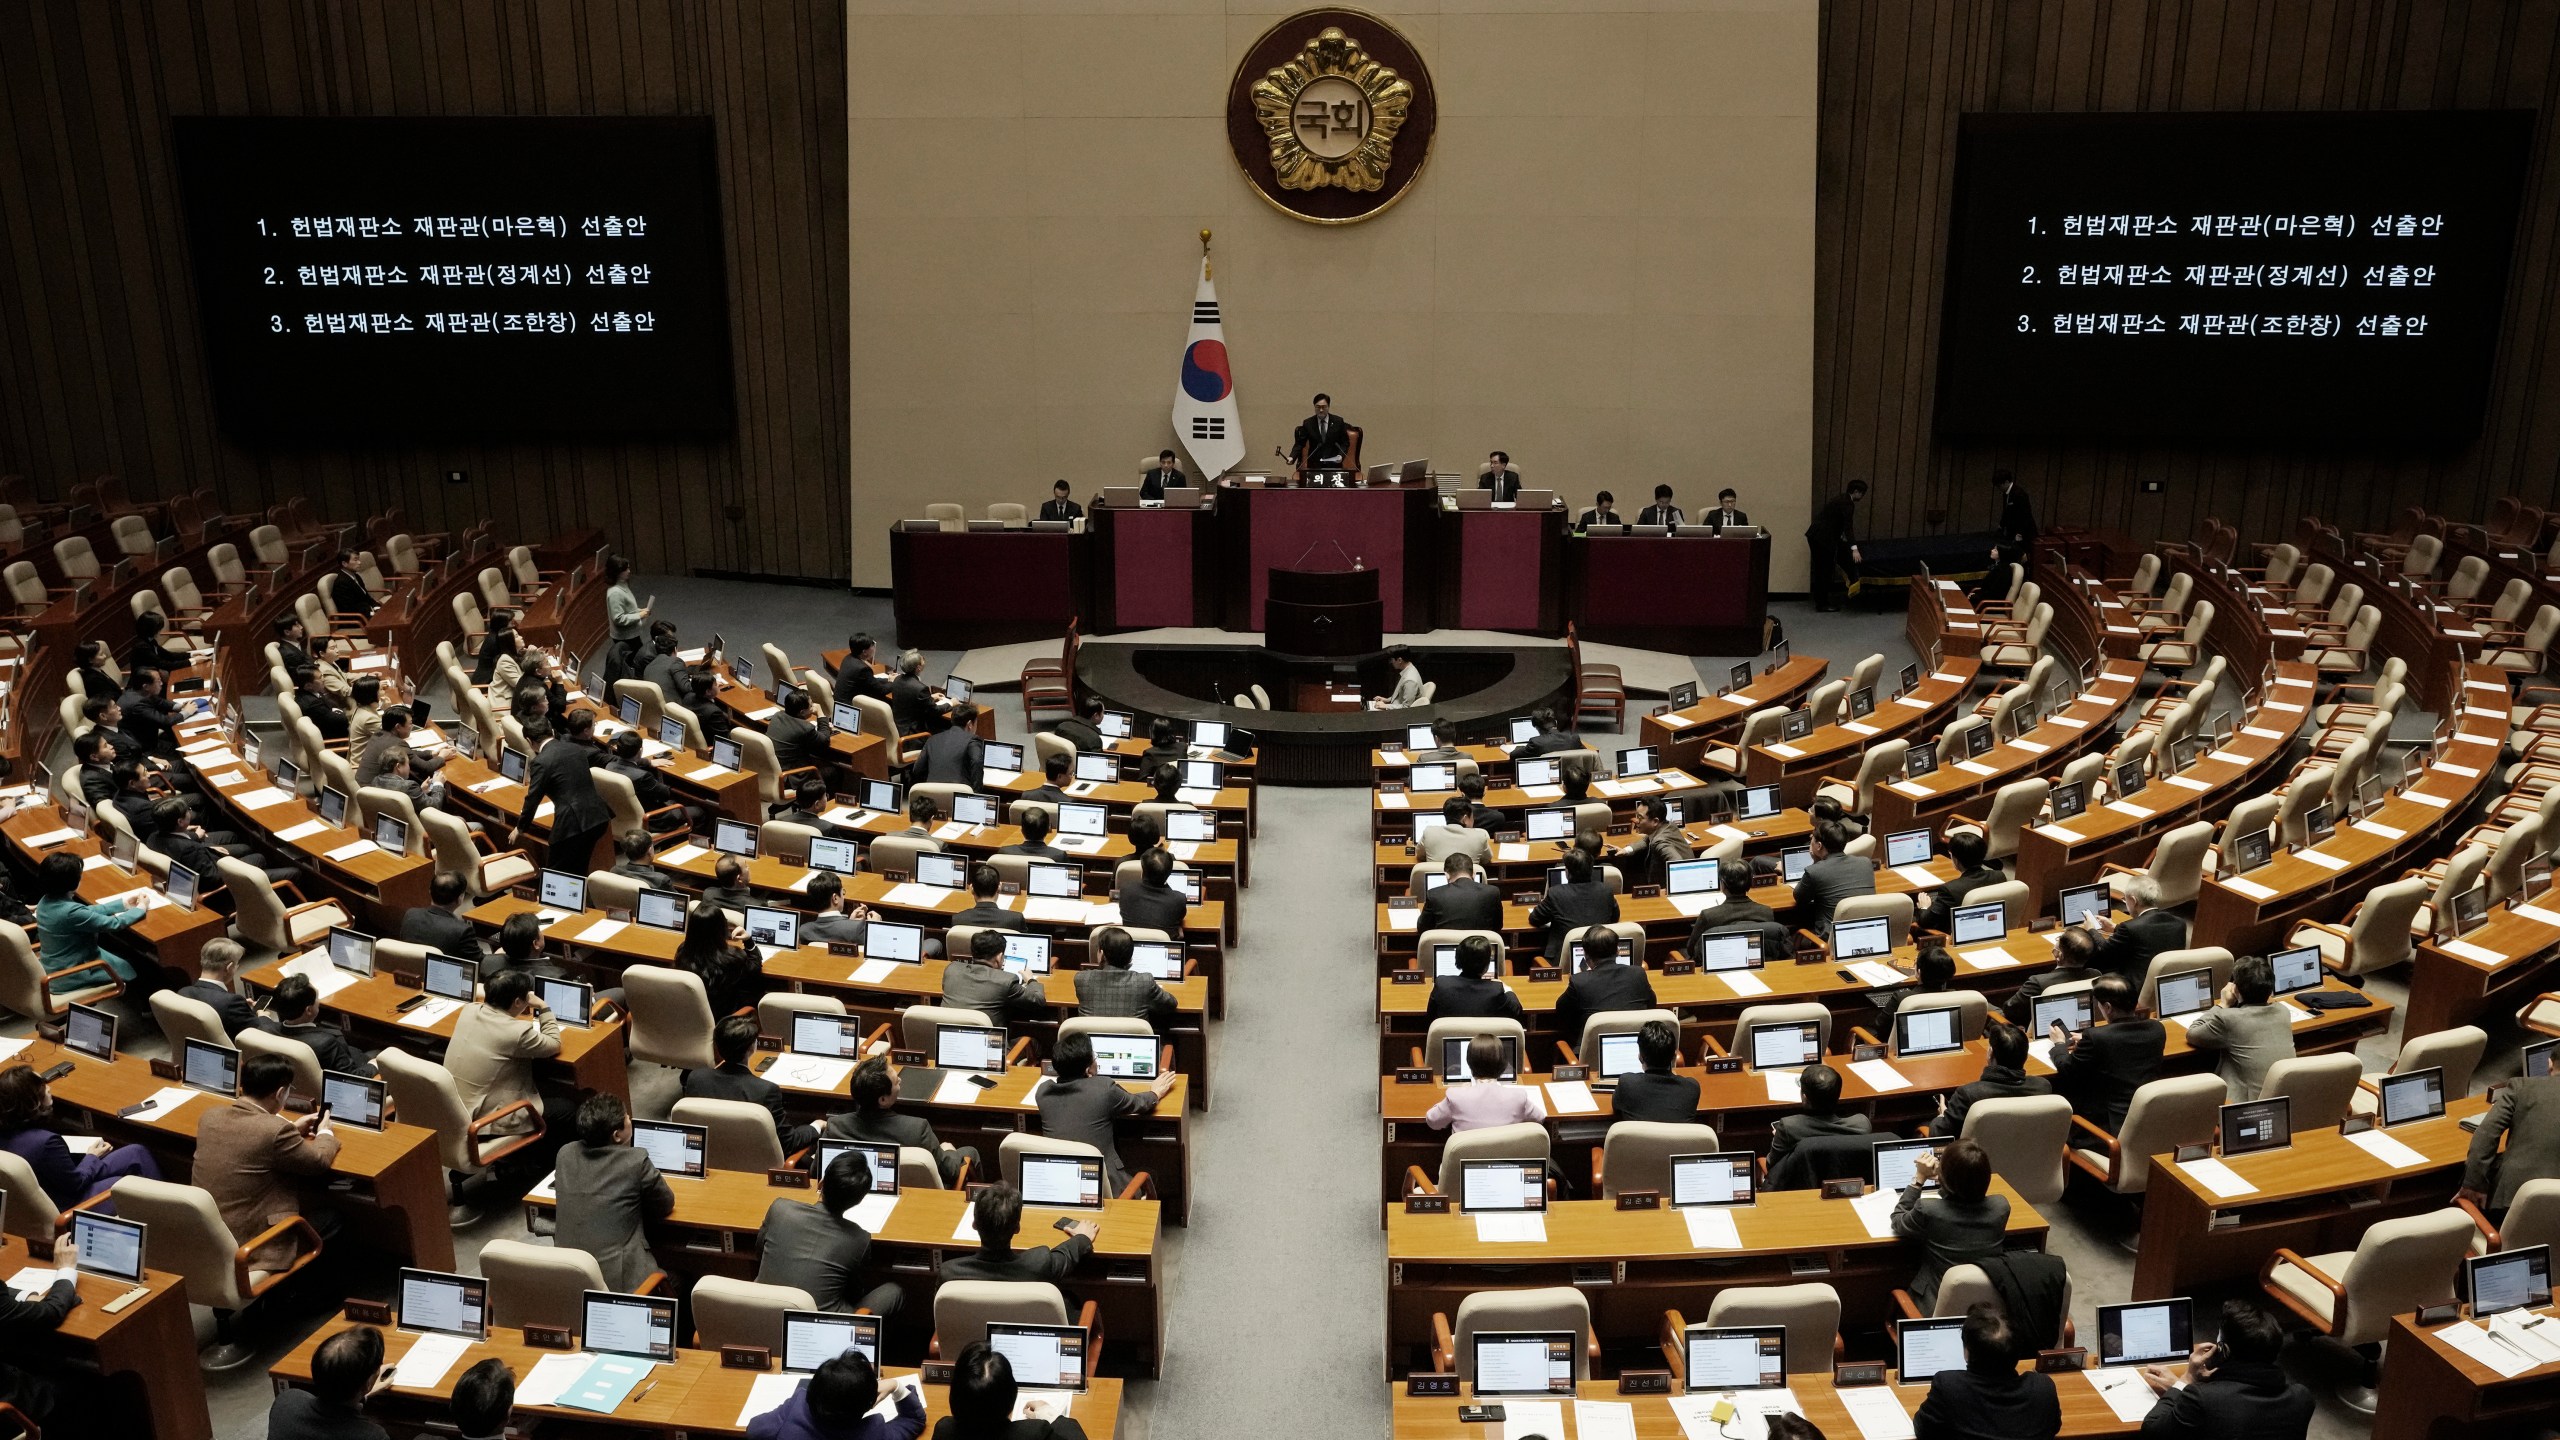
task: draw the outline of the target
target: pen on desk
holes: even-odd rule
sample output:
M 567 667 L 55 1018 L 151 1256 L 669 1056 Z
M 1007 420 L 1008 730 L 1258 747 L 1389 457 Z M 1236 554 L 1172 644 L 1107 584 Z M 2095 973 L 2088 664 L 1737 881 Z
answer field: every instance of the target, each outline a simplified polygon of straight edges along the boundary
M 653 1379 L 628 1398 L 632 1404 L 644 1400 L 654 1388 L 656 1381 Z

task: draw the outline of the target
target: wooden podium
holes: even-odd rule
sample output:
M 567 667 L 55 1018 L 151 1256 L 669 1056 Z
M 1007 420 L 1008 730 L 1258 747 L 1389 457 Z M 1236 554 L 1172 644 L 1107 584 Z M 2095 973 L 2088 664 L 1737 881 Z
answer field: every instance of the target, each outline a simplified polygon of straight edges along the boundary
M 1265 642 L 1271 649 L 1285 654 L 1322 657 L 1339 657 L 1374 653 L 1382 649 L 1384 612 L 1378 569 L 1315 571 L 1275 568 L 1268 571 L 1265 607 Z

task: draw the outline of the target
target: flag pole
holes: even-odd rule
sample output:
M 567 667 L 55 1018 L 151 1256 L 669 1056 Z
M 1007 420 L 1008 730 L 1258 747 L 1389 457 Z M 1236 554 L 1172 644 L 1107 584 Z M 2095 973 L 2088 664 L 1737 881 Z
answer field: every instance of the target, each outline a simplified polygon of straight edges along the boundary
M 1200 232 L 1200 238 L 1203 250 L 1204 275 L 1213 278 L 1213 272 L 1209 266 L 1210 243 L 1212 234 L 1211 229 L 1203 228 Z

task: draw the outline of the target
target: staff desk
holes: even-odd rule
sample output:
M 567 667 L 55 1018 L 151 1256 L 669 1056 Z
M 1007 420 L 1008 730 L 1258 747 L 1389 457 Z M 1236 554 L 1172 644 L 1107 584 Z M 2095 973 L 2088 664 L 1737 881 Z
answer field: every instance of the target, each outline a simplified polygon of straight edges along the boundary
M 412 977 L 396 976 L 386 963 L 371 977 L 353 977 L 352 982 L 321 997 L 322 1011 L 338 1019 L 351 1038 L 374 1050 L 390 1044 L 440 1060 L 450 1041 L 460 1012 L 449 1014 L 426 1027 L 411 1025 L 398 1007 L 424 993 Z M 629 1100 L 629 1061 L 624 1022 L 618 1018 L 602 1024 L 579 1026 L 562 1023 L 560 1052 L 540 1068 L 563 1075 L 574 1088 L 599 1090 Z M 307 965 L 330 969 L 325 945 L 302 956 L 274 961 L 244 973 L 243 980 L 261 997 L 271 995 L 289 974 Z
M 1873 1014 L 1872 996 L 1908 984 L 1918 948 L 1906 944 L 1885 961 L 1896 976 L 1846 974 L 1826 953 L 1808 950 L 1795 959 L 1773 959 L 1757 970 L 1666 975 L 1659 959 L 1647 965 L 1658 1004 L 1682 1014 L 1685 1045 L 1707 1036 L 1729 1044 L 1741 1010 L 1751 1006 L 1814 1001 L 1832 1008 L 1837 1033 L 1847 1025 L 1865 1023 Z M 1959 988 L 2001 992 L 2052 964 L 2054 931 L 2037 934 L 2021 929 L 1996 944 L 1956 953 Z M 1416 968 L 1397 971 L 1379 981 L 1379 1011 L 1383 1024 L 1383 1069 L 1411 1062 L 1393 1057 L 1426 1034 L 1430 981 L 1396 978 L 1424 973 Z M 1555 1035 L 1549 1021 L 1569 979 L 1535 980 L 1519 973 L 1495 977 L 1517 994 L 1527 1015 L 1530 1034 L 1579 1044 L 1579 1037 Z M 1668 942 L 1661 955 L 1670 959 L 1684 958 L 1685 930 L 1678 942 Z M 2008 965 L 1981 963 L 2007 956 Z
M 611 1415 L 561 1407 L 519 1407 L 519 1416 L 567 1421 L 579 1431 L 605 1427 L 666 1433 L 740 1435 L 745 1428 L 735 1422 L 760 1372 L 725 1367 L 718 1352 L 680 1347 L 672 1364 L 656 1368 L 648 1390 L 638 1391 Z M 367 1403 L 366 1414 L 377 1421 L 391 1421 L 394 1429 L 450 1425 L 452 1392 L 463 1375 L 484 1359 L 500 1358 L 521 1381 L 544 1357 L 561 1353 L 525 1345 L 520 1329 L 491 1327 L 487 1339 L 472 1343 L 432 1388 L 391 1388 Z M 1096 1377 L 1072 1403 L 1071 1415 L 1096 1440 L 1106 1440 L 1115 1433 L 1122 1381 Z M 333 1317 L 277 1361 L 268 1373 L 277 1392 L 310 1384 L 312 1361 L 319 1344 L 352 1324 Z M 420 1338 L 417 1333 L 382 1326 L 386 1363 L 397 1363 Z M 948 1413 L 948 1386 L 927 1384 L 922 1390 L 930 1426 Z M 890 1379 L 913 1372 L 891 1366 L 882 1373 Z
M 873 981 L 855 978 L 866 961 L 831 954 L 822 943 L 770 956 L 762 973 L 796 992 L 830 994 L 844 1000 L 852 1012 L 882 1021 L 893 1021 L 909 1004 L 942 1004 L 942 978 L 949 961 L 930 959 L 911 964 L 893 964 L 889 975 Z M 1203 1010 L 1207 992 L 1206 981 L 1195 973 L 1164 987 L 1178 1004 L 1177 1022 L 1163 1037 L 1175 1047 L 1175 1068 L 1190 1080 L 1192 1097 L 1205 1112 L 1210 1100 L 1209 1056 Z M 1045 1045 L 1056 1021 L 1078 1013 L 1074 969 L 1055 969 L 1041 978 L 1047 1002 L 1058 1014 L 1023 1028 L 1039 1028 Z
M 2295 1132 L 2291 1146 L 2222 1161 L 2253 1190 L 2236 1196 L 2218 1196 L 2182 1166 L 2155 1155 L 2145 1192 L 2140 1244 L 2130 1294 L 2137 1301 L 2193 1293 L 2201 1288 L 2252 1283 L 2266 1257 L 2281 1246 L 2305 1255 L 2354 1249 L 2362 1232 L 2378 1221 L 2437 1210 L 2450 1203 L 2473 1136 L 2458 1121 L 2487 1111 L 2486 1097 L 2473 1096 L 2450 1102 L 2445 1116 L 2379 1132 L 2424 1158 L 2399 1169 L 2333 1128 Z M 2212 1224 L 2217 1217 L 2229 1217 L 2237 1223 Z
M 222 810 L 267 853 L 299 865 L 321 892 L 340 899 L 381 933 L 393 933 L 406 910 L 429 903 L 434 863 L 424 854 L 394 854 L 381 849 L 362 833 L 322 822 L 314 805 L 277 789 L 266 770 L 252 770 L 227 746 L 182 757 L 193 769 L 206 796 L 214 797 Z M 287 840 L 287 832 L 303 831 Z
M 224 936 L 228 919 L 202 903 L 191 909 L 168 902 L 147 872 L 127 873 L 108 861 L 94 837 L 88 834 L 39 848 L 28 843 L 31 839 L 66 829 L 61 812 L 47 803 L 21 809 L 0 823 L 16 861 L 30 869 L 50 853 L 70 853 L 82 856 L 84 867 L 78 897 L 93 904 L 123 896 L 147 897 L 152 908 L 146 918 L 108 938 L 109 949 L 147 958 L 192 980 L 200 973 L 200 952 L 205 941 Z
M 1793 706 L 1827 675 L 1828 662 L 1818 656 L 1792 656 L 1772 673 L 1755 674 L 1750 684 L 1721 695 L 1703 695 L 1695 705 L 1638 718 L 1639 743 L 1654 748 L 1666 769 L 1705 765 L 1701 754 L 1710 742 L 1729 740 L 1749 714 L 1763 708 Z
M 900 1098 L 899 1111 L 928 1119 L 945 1142 L 978 1144 L 989 1167 L 997 1163 L 998 1147 L 1006 1133 L 1039 1133 L 1038 1091 L 1049 1082 L 1039 1064 L 1008 1067 L 992 1089 L 969 1088 L 970 1098 L 957 1102 Z M 1114 1141 L 1130 1173 L 1147 1172 L 1153 1179 L 1155 1195 L 1171 1225 L 1186 1226 L 1191 1195 L 1188 1115 L 1196 1088 L 1191 1073 L 1184 1072 L 1155 1111 L 1117 1121 Z M 793 1099 L 795 1111 L 817 1119 L 851 1109 L 850 1080 L 822 1089 L 795 1081 L 789 1055 L 765 1055 L 753 1061 L 756 1071 L 775 1081 Z M 1123 1087 L 1141 1095 L 1150 1088 L 1146 1081 L 1121 1081 Z M 973 1184 L 994 1177 L 972 1175 Z
M 1783 803 L 1798 807 L 1810 805 L 1823 781 L 1854 776 L 1867 750 L 1880 741 L 1936 734 L 1952 721 L 1975 682 L 1980 670 L 1979 660 L 1961 657 L 1923 675 L 1910 692 L 1880 702 L 1865 720 L 1845 720 L 1813 730 L 1800 739 L 1755 745 L 1745 758 L 1745 783 L 1754 786 L 1778 785 Z
M 2530 1434 L 2560 1413 L 2560 1364 L 2544 1363 L 2507 1377 L 2469 1357 L 2442 1337 L 2452 1327 L 2421 1325 L 2413 1313 L 2395 1316 L 2384 1348 L 2372 1440 L 2446 1440 L 2459 1435 Z M 2547 1305 L 2541 1312 L 2547 1322 L 2554 1310 Z
M 1392 1402 L 1392 1440 L 1486 1440 L 1490 1425 L 1461 1421 L 1458 1411 L 1473 1398 L 1472 1386 L 1461 1385 L 1464 1398 L 1409 1397 L 1399 1388 Z M 2056 1375 L 2056 1392 L 2061 1406 L 2061 1440 L 2091 1440 L 2095 1437 L 2138 1434 L 2140 1422 L 2121 1420 L 2090 1382 Z M 1580 1401 L 1631 1406 L 1637 1440 L 1689 1440 L 1668 1396 L 1621 1396 L 1614 1381 L 1585 1381 L 1576 1388 Z M 1863 1434 L 1828 1372 L 1788 1375 L 1788 1387 L 1801 1406 L 1802 1414 L 1827 1436 L 1845 1439 Z M 1896 1384 L 1889 1387 L 1906 1417 L 1915 1416 L 1930 1387 L 1926 1384 Z M 1691 1323 L 1703 1323 L 1702 1317 L 1691 1316 Z
M 2265 697 L 2226 746 L 2202 756 L 2185 773 L 2155 773 L 2142 790 L 2092 807 L 2067 823 L 2028 826 L 2019 834 L 2015 873 L 2040 904 L 2063 888 L 2092 882 L 2109 862 L 2136 868 L 2165 833 L 2204 816 L 2225 811 L 2241 794 L 2252 792 L 2283 767 L 2312 707 L 2316 671 L 2297 662 L 2284 662 Z
M 1748 822 L 1686 825 L 1682 831 L 1696 856 L 1729 839 L 1742 838 L 1746 854 L 1765 854 L 1802 844 L 1812 832 L 1809 813 L 1792 809 Z M 1561 862 L 1566 842 L 1496 841 L 1493 861 L 1477 866 L 1477 875 L 1529 904 L 1546 888 L 1548 869 Z M 1444 865 L 1419 860 L 1418 848 L 1410 843 L 1377 843 L 1373 848 L 1376 899 L 1412 898 L 1411 879 L 1415 866 L 1437 873 Z M 1922 866 L 1878 869 L 1876 880 L 1879 893 L 1901 893 L 1938 886 L 1956 875 L 1951 860 L 1940 854 Z M 1782 913 L 1793 904 L 1792 887 L 1774 878 L 1752 891 L 1752 899 Z M 1613 854 L 1603 856 L 1603 866 L 1614 866 L 1621 857 Z
M 1596 780 L 1591 783 L 1585 803 L 1605 803 L 1619 820 L 1633 814 L 1642 799 L 1704 791 L 1711 782 L 1669 766 L 1653 774 L 1622 780 Z M 1373 834 L 1383 836 L 1400 826 L 1409 832 L 1412 815 L 1437 816 L 1445 803 L 1461 793 L 1455 789 L 1436 791 L 1387 790 L 1374 788 L 1370 792 Z M 1487 787 L 1481 803 L 1516 815 L 1534 807 L 1566 804 L 1561 784 L 1526 788 L 1514 786 Z
M 1027 1246 L 1051 1243 L 1057 1218 L 1096 1218 L 1102 1230 L 1087 1265 L 1065 1283 L 1071 1309 L 1085 1300 L 1096 1301 L 1106 1340 L 1104 1360 L 1125 1377 L 1156 1378 L 1161 1369 L 1164 1284 L 1158 1256 L 1161 1202 L 1111 1199 L 1098 1212 L 1024 1206 L 1017 1244 Z M 670 1216 L 650 1223 L 653 1256 L 671 1273 L 753 1278 L 757 1262 L 757 1236 L 767 1210 L 777 1200 L 815 1204 L 816 1188 L 777 1188 L 761 1173 L 715 1170 L 700 1178 L 669 1177 L 676 1204 Z M 907 1286 L 910 1313 L 929 1315 L 943 1257 L 975 1252 L 978 1242 L 954 1235 L 968 1215 L 969 1197 L 957 1191 L 902 1188 L 890 1217 L 872 1232 L 872 1267 Z M 557 1203 L 544 1185 L 524 1197 L 528 1212 L 551 1212 Z
M 877 736 L 833 728 L 827 737 L 832 760 L 857 774 L 874 779 L 888 779 L 892 760 L 889 744 Z M 762 732 L 781 706 L 763 689 L 735 684 L 724 661 L 715 670 L 714 699 L 748 728 Z M 985 733 L 992 733 L 992 713 L 987 712 Z
M 2560 963 L 2560 898 L 2547 892 L 2534 902 L 2516 895 L 2492 909 L 2482 926 L 2455 940 L 2433 935 L 2418 944 L 2411 977 L 2407 1033 L 2418 1034 L 2465 1024 L 2492 1012 L 2509 1013 L 2547 988 Z
M 1189 758 L 1211 760 L 1220 764 L 1239 785 L 1250 786 L 1255 782 L 1258 767 L 1257 756 L 1249 754 L 1240 755 L 1222 748 L 1205 748 L 1195 744 L 1189 748 Z M 1113 740 L 1106 737 L 1102 752 L 1121 758 L 1124 776 L 1137 780 L 1133 769 L 1150 747 L 1150 739 L 1140 734 L 1123 739 Z M 1042 773 L 1036 754 L 1026 753 L 1027 773 Z M 1250 731 L 1252 727 L 1249 719 L 1235 724 L 1234 728 Z
M 1938 829 L 1958 818 L 1979 820 L 1987 815 L 1994 795 L 2003 785 L 2058 771 L 2082 753 L 2108 748 L 2125 711 L 2135 699 L 2143 668 L 2139 663 L 2110 661 L 2093 684 L 2061 711 L 2045 716 L 2031 732 L 1994 747 L 1979 758 L 1941 756 L 1939 768 L 1926 777 L 1893 781 L 1877 787 L 1869 829 L 1882 834 L 1913 828 Z
M 1841 1292 L 1844 1316 L 1889 1314 L 1891 1290 L 1908 1284 L 1916 1264 L 1900 1239 L 1874 1236 L 1848 1201 L 1822 1199 L 1819 1190 L 1762 1192 L 1754 1205 L 1733 1212 L 1741 1249 L 1708 1251 L 1693 1247 L 1684 1217 L 1676 1210 L 1619 1211 L 1612 1200 L 1567 1200 L 1548 1206 L 1544 1241 L 1490 1244 L 1477 1238 L 1476 1216 L 1409 1213 L 1399 1204 L 1386 1206 L 1387 1374 L 1398 1373 L 1400 1360 L 1429 1353 L 1434 1313 L 1453 1315 L 1466 1295 L 1484 1290 L 1574 1285 L 1591 1303 L 1593 1331 L 1604 1342 L 1654 1340 L 1668 1308 L 1703 1317 L 1714 1294 L 1733 1287 L 1823 1280 Z M 1997 1176 L 1991 1189 L 2010 1201 L 2007 1237 L 2012 1248 L 2042 1249 L 2048 1222 Z
M 415 1265 L 451 1270 L 455 1261 L 444 1173 L 435 1132 L 395 1122 L 376 1132 L 345 1124 L 333 1127 L 342 1144 L 331 1174 L 355 1183 L 357 1194 L 370 1194 L 372 1207 L 348 1206 L 349 1236 L 384 1243 Z M 73 1071 L 50 1084 L 58 1105 L 89 1113 L 95 1131 L 120 1141 L 141 1142 L 165 1159 L 176 1158 L 172 1179 L 190 1170 L 200 1116 L 223 1101 L 206 1094 L 152 1120 L 126 1118 L 117 1113 L 178 1082 L 159 1079 L 141 1057 L 121 1056 L 112 1065 L 42 1040 L 29 1042 L 14 1058 L 41 1071 L 63 1060 L 73 1063 Z
M 1585 641 L 1663 650 L 1676 654 L 1734 653 L 1762 643 L 1768 609 L 1769 534 L 1762 530 L 1750 536 L 1592 536 L 1574 533 L 1563 546 L 1566 588 L 1563 614 L 1573 616 Z
M 1489 786 L 1499 783 L 1509 783 L 1515 763 L 1507 746 L 1489 743 L 1475 743 L 1448 747 L 1458 756 L 1474 764 Z M 1409 770 L 1415 762 L 1414 753 L 1398 745 L 1372 748 L 1370 759 L 1373 789 L 1381 782 L 1392 783 L 1388 778 L 1395 772 Z
M 1842 1075 L 1841 1107 L 1869 1114 L 1878 1130 L 1909 1134 L 1937 1112 L 1939 1096 L 1980 1079 L 1988 1059 L 1988 1043 L 1977 1039 L 1960 1050 L 1925 1056 L 1888 1058 L 1885 1062 L 1905 1083 L 1886 1090 L 1852 1068 L 1845 1054 L 1825 1057 Z M 1402 1083 L 1390 1076 L 1380 1080 L 1380 1110 L 1383 1132 L 1380 1200 L 1398 1203 L 1409 1164 L 1436 1173 L 1449 1133 L 1429 1126 L 1426 1113 L 1447 1094 L 1444 1082 Z M 1721 1148 L 1765 1150 L 1773 1120 L 1802 1109 L 1800 1100 L 1776 1098 L 1766 1074 L 1755 1070 L 1709 1074 L 1702 1066 L 1681 1066 L 1676 1071 L 1700 1084 L 1699 1119 L 1715 1129 Z M 1568 1177 L 1581 1185 L 1592 1172 L 1587 1155 L 1600 1149 L 1604 1127 L 1614 1119 L 1613 1092 L 1595 1087 L 1589 1092 L 1597 1109 L 1570 1111 L 1560 1108 L 1566 1101 L 1550 1088 L 1553 1072 L 1523 1072 L 1519 1084 L 1534 1089 L 1555 1142 L 1554 1156 Z M 2041 1047 L 2026 1062 L 2029 1075 L 2049 1076 L 2054 1072 Z
M 2370 816 L 2341 826 L 2329 839 L 2304 851 L 2282 856 L 2246 876 L 2204 879 L 2195 906 L 2191 943 L 2198 946 L 2221 945 L 2236 954 L 2257 953 L 2282 940 L 2296 921 L 2329 918 L 2361 898 L 2374 885 L 2433 848 L 2478 796 L 2495 772 L 2509 724 L 2505 679 L 2492 667 L 2474 665 L 2466 675 L 2454 733 L 2442 756 Z M 2496 705 L 2473 703 L 2476 687 L 2496 689 Z
M 1212 796 L 1182 791 L 1182 803 L 1216 813 L 1220 833 L 1243 840 L 1258 833 L 1257 787 L 1229 776 L 1230 783 Z M 1060 788 L 1068 799 L 1102 804 L 1126 825 L 1125 812 L 1132 812 L 1139 805 L 1157 801 L 1155 787 L 1133 781 L 1105 782 L 1078 781 Z M 980 788 L 987 792 L 1012 798 L 1045 785 L 1045 774 L 1036 772 L 1015 774 L 1010 780 L 991 780 Z
M 201 1367 L 192 1362 L 195 1342 L 183 1277 L 147 1267 L 143 1281 L 150 1294 L 112 1315 L 103 1306 L 132 1287 L 121 1281 L 89 1274 L 74 1274 L 81 1301 L 48 1336 L 23 1340 L 29 1352 L 11 1358 L 40 1371 L 44 1357 L 66 1355 L 91 1359 L 107 1383 L 140 1387 L 154 1440 L 211 1440 L 213 1433 Z M 31 1266 L 56 1266 L 50 1246 L 40 1252 L 18 1235 L 0 1236 L 0 1276 Z M 70 1417 L 60 1417 L 62 1433 L 79 1434 L 80 1426 Z

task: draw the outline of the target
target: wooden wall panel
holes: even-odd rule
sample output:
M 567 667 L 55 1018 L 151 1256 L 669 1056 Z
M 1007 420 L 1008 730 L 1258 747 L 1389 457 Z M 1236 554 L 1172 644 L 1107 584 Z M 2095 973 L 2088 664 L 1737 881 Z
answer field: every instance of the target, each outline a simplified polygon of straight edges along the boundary
M 141 497 L 212 484 L 228 509 L 253 510 L 305 492 L 329 515 L 350 519 L 398 505 L 420 531 L 458 529 L 487 515 L 522 536 L 593 524 L 653 572 L 709 569 L 844 580 L 848 575 L 845 49 L 839 0 L 21 0 L 0 7 L 0 472 L 21 473 L 54 496 L 83 475 L 114 471 Z M 247 450 L 218 432 L 212 407 L 171 158 L 169 118 L 178 115 L 453 115 L 706 114 L 715 119 L 738 416 L 735 437 L 718 443 L 525 443 L 286 451 Z M 468 471 L 469 484 L 443 484 L 450 469 Z
M 1936 509 L 1949 529 L 1986 529 L 1995 510 L 1987 477 L 1996 466 L 2016 470 L 2048 522 L 2094 524 L 2145 536 L 2185 537 L 2212 514 L 2259 540 L 2281 535 L 2305 512 L 2374 525 L 2408 502 L 2475 518 L 2505 492 L 2560 502 L 2560 186 L 2551 174 L 2550 133 L 2560 110 L 2560 0 L 1823 0 L 1815 361 L 1815 484 L 1817 500 L 1857 477 L 1874 483 L 1865 528 L 1874 535 L 1926 533 Z M 1971 111 L 2385 109 L 2532 108 L 2540 119 L 2482 435 L 2459 451 L 2391 454 L 2175 446 L 1946 443 L 1931 424 L 1957 116 Z M 2140 494 L 2144 478 L 2163 480 L 2164 494 Z

